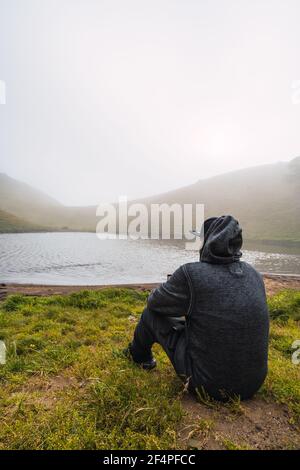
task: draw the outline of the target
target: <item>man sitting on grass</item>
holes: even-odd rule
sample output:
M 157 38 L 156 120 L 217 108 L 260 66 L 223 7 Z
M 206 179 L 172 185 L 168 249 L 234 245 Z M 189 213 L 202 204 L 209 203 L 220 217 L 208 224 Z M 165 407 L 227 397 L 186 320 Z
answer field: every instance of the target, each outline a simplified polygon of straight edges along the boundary
M 267 370 L 269 319 L 264 284 L 261 275 L 249 264 L 241 261 L 242 231 L 237 220 L 230 215 L 207 219 L 204 224 L 204 242 L 200 252 L 200 261 L 188 263 L 180 267 L 168 280 L 150 294 L 146 307 L 135 330 L 133 341 L 129 344 L 128 353 L 133 361 L 145 369 L 152 369 L 157 365 L 151 350 L 153 343 L 159 343 L 167 354 L 177 374 L 188 383 L 189 390 L 207 394 L 216 400 L 224 400 L 236 396 L 245 399 L 252 397 L 263 384 Z

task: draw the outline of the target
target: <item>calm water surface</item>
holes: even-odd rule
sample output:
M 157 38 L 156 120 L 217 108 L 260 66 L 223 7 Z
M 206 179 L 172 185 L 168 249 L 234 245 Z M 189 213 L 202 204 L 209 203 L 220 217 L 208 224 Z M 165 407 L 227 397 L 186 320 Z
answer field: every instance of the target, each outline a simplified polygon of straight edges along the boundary
M 198 260 L 198 253 L 184 250 L 184 246 L 163 242 L 144 240 L 99 240 L 93 233 L 41 233 L 39 234 L 0 234 L 0 282 L 89 285 L 97 284 L 155 282 L 165 280 L 168 273 L 172 273 L 179 265 L 188 262 Z M 261 272 L 300 274 L 300 255 L 243 250 L 243 259 L 252 264 Z

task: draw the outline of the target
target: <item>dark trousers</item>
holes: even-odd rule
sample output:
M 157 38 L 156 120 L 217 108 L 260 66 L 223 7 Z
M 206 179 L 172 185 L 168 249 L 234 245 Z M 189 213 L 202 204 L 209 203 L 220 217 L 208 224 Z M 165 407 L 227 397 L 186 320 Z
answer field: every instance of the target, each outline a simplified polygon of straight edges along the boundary
M 186 346 L 185 321 L 178 318 L 163 316 L 145 308 L 134 333 L 134 338 L 131 346 L 131 350 L 133 358 L 136 362 L 145 362 L 152 357 L 151 349 L 154 343 L 159 343 L 167 354 L 177 374 L 184 380 L 189 376 L 186 366 Z

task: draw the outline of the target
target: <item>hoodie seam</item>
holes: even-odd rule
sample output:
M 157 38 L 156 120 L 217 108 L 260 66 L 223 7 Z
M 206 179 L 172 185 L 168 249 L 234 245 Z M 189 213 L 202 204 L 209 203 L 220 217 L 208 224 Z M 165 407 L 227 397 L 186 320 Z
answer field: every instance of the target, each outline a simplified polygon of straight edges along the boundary
M 191 296 L 190 295 L 190 300 L 188 310 L 186 315 L 189 319 L 190 316 L 190 313 L 193 307 L 194 303 L 194 290 L 193 288 L 191 279 L 186 266 L 183 266 L 184 273 L 187 279 L 190 292 Z

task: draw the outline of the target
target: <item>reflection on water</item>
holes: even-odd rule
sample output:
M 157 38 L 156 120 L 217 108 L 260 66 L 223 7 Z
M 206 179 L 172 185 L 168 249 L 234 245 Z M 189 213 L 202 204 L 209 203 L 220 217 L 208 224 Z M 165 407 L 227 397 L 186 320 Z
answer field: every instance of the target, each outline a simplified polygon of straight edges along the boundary
M 93 233 L 37 233 L 33 234 L 0 234 L 0 282 L 55 284 L 73 284 L 82 285 L 121 283 L 155 282 L 165 280 L 168 273 L 172 273 L 178 266 L 184 263 L 198 260 L 198 253 L 185 250 L 183 244 L 176 244 L 162 241 L 100 240 Z M 285 253 L 274 253 L 251 250 L 243 250 L 243 260 L 252 264 L 261 272 L 300 274 L 300 255 Z

